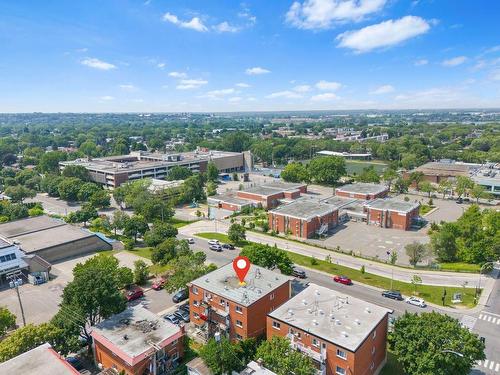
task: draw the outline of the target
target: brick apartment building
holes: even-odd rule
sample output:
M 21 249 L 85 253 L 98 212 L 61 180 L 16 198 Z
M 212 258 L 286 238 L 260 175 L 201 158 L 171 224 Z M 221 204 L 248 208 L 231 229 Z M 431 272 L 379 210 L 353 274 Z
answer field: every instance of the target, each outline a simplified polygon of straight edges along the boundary
M 190 318 L 197 330 L 197 334 L 203 339 L 208 339 L 217 333 L 229 337 L 232 341 L 265 335 L 267 314 L 275 309 L 288 300 L 291 295 L 291 287 L 290 283 L 293 278 L 252 264 L 245 280 L 246 285 L 240 285 L 239 280 L 236 276 L 231 263 L 193 281 L 189 285 Z
M 268 314 L 267 323 L 267 339 L 277 336 L 288 337 L 291 346 L 311 358 L 322 375 L 371 375 L 378 374 L 386 362 L 386 347 L 388 323 L 388 316 L 392 311 L 324 287 L 313 284 L 309 284 L 307 288 L 275 310 Z
M 290 233 L 295 236 L 302 238 L 310 238 L 316 233 L 320 234 L 327 233 L 329 229 L 335 227 L 338 223 L 338 208 L 335 206 L 311 200 L 298 200 L 291 203 L 279 207 L 268 212 L 268 220 L 270 229 L 280 233 Z
M 135 306 L 111 317 L 93 327 L 92 331 L 94 356 L 96 363 L 101 365 L 105 369 L 114 369 L 118 372 L 123 371 L 128 375 L 162 375 L 167 374 L 175 368 L 183 354 L 183 347 L 184 329 L 168 322 L 157 315 L 140 306 Z
M 335 195 L 341 197 L 348 198 L 352 198 L 364 200 L 370 200 L 378 198 L 383 198 L 387 196 L 389 190 L 387 186 L 382 185 L 378 184 L 366 183 L 355 183 L 351 184 L 345 185 L 335 189 Z
M 367 213 L 367 224 L 376 225 L 385 228 L 391 228 L 405 230 L 409 230 L 411 227 L 414 221 L 419 215 L 419 210 L 420 204 L 417 202 L 407 202 L 395 199 L 376 199 L 365 204 L 365 208 Z

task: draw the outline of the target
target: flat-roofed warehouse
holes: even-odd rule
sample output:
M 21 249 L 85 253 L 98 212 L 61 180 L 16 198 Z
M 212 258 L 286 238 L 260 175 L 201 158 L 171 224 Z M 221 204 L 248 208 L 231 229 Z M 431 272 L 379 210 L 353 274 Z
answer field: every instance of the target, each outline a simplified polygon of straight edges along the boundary
M 389 190 L 387 186 L 379 184 L 369 183 L 354 183 L 352 184 L 348 184 L 335 189 L 335 195 L 340 197 L 361 199 L 368 200 L 380 198 L 387 196 Z
M 413 172 L 419 172 L 423 173 L 425 180 L 434 183 L 439 184 L 441 181 L 446 180 L 460 176 L 469 176 L 469 172 L 472 166 L 466 164 L 462 164 L 449 162 L 430 162 L 425 164 L 424 164 L 411 171 L 405 172 L 403 175 L 404 178 L 408 178 Z
M 0 224 L 0 236 L 5 238 L 15 243 L 28 255 L 35 254 L 52 263 L 69 257 L 78 256 L 102 250 L 107 250 L 112 249 L 112 245 L 95 234 L 71 225 L 57 219 L 43 215 L 41 216 L 27 218 L 6 223 Z

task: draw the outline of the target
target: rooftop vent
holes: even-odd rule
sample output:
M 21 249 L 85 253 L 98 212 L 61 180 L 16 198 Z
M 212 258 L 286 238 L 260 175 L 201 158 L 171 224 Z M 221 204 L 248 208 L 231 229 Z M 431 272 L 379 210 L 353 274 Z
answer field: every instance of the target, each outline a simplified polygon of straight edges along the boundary
M 308 311 L 307 312 L 310 314 L 312 314 L 312 309 L 310 308 L 306 310 Z
M 360 323 L 361 323 L 359 319 L 355 319 L 355 323 L 358 325 L 360 325 Z
M 371 313 L 371 311 L 369 307 L 366 307 L 365 310 L 366 313 Z
M 316 296 L 319 296 L 320 294 L 319 290 L 315 290 L 315 292 L 314 292 Z
M 123 339 L 127 341 L 129 338 L 128 339 L 128 335 L 125 334 L 124 336 L 123 334 Z
M 290 316 L 294 315 L 294 313 L 293 309 L 288 309 L 288 313 Z
M 307 302 L 304 298 L 302 301 L 302 304 L 305 306 L 307 306 L 308 303 Z
M 313 325 L 317 326 L 318 325 L 318 321 L 315 319 L 313 320 L 312 321 Z
M 335 322 L 336 325 L 341 325 L 341 321 L 338 319 L 336 319 Z
M 348 337 L 348 336 L 347 332 L 343 331 L 342 330 L 341 335 L 344 337 Z
M 318 310 L 318 311 L 320 315 L 324 315 L 324 311 L 321 309 Z
M 207 277 L 205 280 L 206 283 L 209 283 L 209 279 Z

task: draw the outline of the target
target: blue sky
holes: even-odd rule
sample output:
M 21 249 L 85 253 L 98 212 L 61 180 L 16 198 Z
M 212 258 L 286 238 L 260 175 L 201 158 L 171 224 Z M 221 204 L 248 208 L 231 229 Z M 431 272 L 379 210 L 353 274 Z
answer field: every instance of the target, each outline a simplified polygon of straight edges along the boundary
M 378 109 L 500 107 L 500 1 L 395 0 L 264 0 L 241 2 L 228 0 L 198 1 L 150 0 L 10 1 L 0 2 L 0 112 L 47 112 L 224 111 L 334 109 Z

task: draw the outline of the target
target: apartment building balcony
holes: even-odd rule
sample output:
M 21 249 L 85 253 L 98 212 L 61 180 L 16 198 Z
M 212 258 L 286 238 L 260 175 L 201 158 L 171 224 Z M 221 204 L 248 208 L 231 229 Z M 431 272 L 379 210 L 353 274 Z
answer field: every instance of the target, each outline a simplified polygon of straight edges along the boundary
M 323 353 L 318 352 L 304 345 L 298 340 L 296 338 L 293 334 L 288 334 L 287 337 L 290 340 L 290 344 L 292 348 L 311 358 L 317 362 L 323 367 L 325 366 L 322 366 L 326 361 L 327 354 L 325 350 Z

